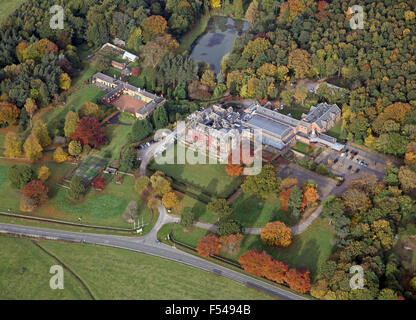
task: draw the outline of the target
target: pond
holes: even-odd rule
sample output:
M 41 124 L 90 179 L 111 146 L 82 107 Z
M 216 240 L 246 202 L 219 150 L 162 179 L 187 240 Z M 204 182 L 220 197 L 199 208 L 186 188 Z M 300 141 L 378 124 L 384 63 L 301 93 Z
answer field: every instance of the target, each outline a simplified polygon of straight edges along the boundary
M 198 62 L 202 61 L 208 63 L 216 74 L 220 72 L 220 66 L 223 56 L 232 52 L 234 42 L 236 38 L 249 30 L 249 23 L 242 20 L 235 20 L 231 18 L 219 16 L 215 16 L 210 19 L 205 33 L 197 39 L 191 54 L 191 58 Z

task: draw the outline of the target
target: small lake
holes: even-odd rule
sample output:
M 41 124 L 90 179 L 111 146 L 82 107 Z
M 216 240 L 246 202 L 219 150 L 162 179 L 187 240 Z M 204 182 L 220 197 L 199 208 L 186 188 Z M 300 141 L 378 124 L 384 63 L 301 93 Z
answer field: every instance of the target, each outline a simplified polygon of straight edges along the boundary
M 248 31 L 250 26 L 247 21 L 233 19 L 228 17 L 214 16 L 209 20 L 207 28 L 203 35 L 202 35 L 197 39 L 191 54 L 191 58 L 198 62 L 202 61 L 208 63 L 216 74 L 220 72 L 220 66 L 223 56 L 232 52 L 235 39 L 242 34 Z

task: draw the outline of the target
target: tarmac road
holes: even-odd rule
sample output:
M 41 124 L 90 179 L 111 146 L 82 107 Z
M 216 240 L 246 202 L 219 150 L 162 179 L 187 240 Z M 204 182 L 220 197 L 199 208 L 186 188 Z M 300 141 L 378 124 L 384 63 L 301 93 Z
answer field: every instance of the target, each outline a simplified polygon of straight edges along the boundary
M 99 245 L 120 248 L 143 253 L 177 262 L 219 275 L 264 292 L 278 299 L 287 300 L 307 300 L 306 298 L 276 286 L 272 285 L 210 262 L 156 241 L 152 243 L 148 240 L 153 238 L 153 236 L 137 238 L 129 237 L 82 233 L 48 229 L 8 224 L 0 224 L 0 233 L 11 234 L 53 240 L 58 240 Z

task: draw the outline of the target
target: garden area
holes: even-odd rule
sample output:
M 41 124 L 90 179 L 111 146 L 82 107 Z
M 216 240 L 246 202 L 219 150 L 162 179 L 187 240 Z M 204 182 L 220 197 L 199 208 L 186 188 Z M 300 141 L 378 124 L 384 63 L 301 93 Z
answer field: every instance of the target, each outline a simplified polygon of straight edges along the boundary
M 184 186 L 185 190 L 179 190 L 186 193 L 187 191 L 199 195 L 207 195 L 211 197 L 223 198 L 227 198 L 237 190 L 243 181 L 243 177 L 232 177 L 227 174 L 225 170 L 226 165 L 220 164 L 197 164 L 193 165 L 187 164 L 159 164 L 153 161 L 149 164 L 148 168 L 153 171 L 159 170 L 163 172 L 174 180 L 174 184 L 177 182 Z M 177 163 L 176 152 L 175 154 L 175 163 Z
M 143 203 L 134 190 L 134 181 L 133 177 L 125 176 L 121 185 L 116 183 L 116 179 L 112 179 L 102 192 L 91 188 L 87 193 L 84 198 L 78 201 L 70 200 L 67 194 L 67 189 L 57 186 L 57 183 L 62 181 L 69 172 L 74 169 L 73 165 L 67 163 L 59 164 L 52 162 L 31 165 L 35 170 L 42 165 L 46 165 L 50 169 L 51 175 L 46 184 L 49 189 L 49 200 L 43 205 L 35 209 L 30 215 L 40 217 L 73 222 L 78 222 L 78 218 L 82 218 L 81 222 L 85 224 L 98 225 L 125 228 L 130 228 L 134 227 L 123 219 L 123 214 L 130 201 L 137 201 L 138 205 L 138 217 L 142 222 L 142 216 L 145 223 L 155 223 L 154 215 L 150 209 Z M 12 212 L 22 214 L 20 207 L 21 192 L 10 187 L 8 176 L 8 170 L 17 161 L 0 160 L 0 192 L 2 195 L 2 201 L 0 207 L 3 211 L 11 210 Z

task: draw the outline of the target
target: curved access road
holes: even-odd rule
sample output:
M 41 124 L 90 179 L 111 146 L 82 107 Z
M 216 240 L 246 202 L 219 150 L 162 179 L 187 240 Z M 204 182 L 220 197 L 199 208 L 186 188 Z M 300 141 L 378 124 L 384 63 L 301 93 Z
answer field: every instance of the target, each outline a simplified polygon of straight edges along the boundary
M 99 245 L 120 248 L 147 254 L 180 263 L 222 276 L 258 290 L 266 293 L 278 299 L 287 300 L 307 300 L 306 298 L 279 287 L 264 282 L 205 260 L 156 241 L 152 242 L 148 240 L 153 238 L 153 236 L 138 238 L 94 234 L 64 231 L 33 227 L 15 225 L 2 223 L 0 226 L 0 233 L 11 234 L 53 240 L 58 240 Z

